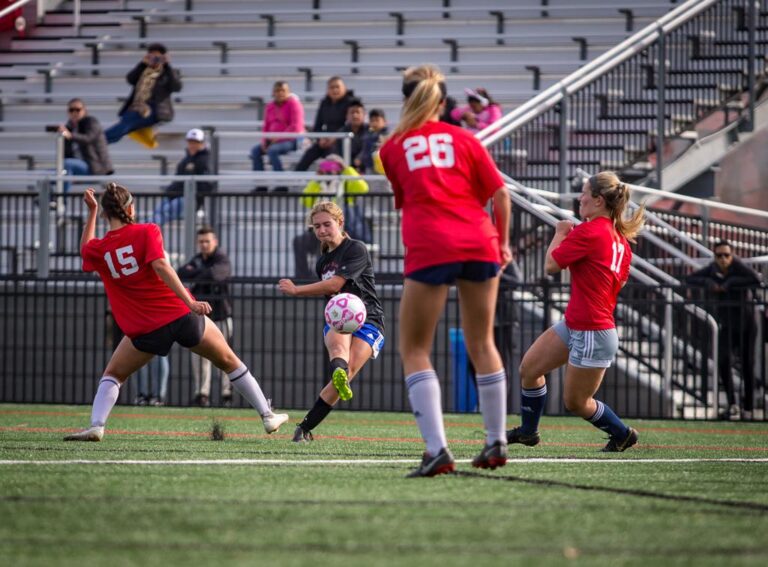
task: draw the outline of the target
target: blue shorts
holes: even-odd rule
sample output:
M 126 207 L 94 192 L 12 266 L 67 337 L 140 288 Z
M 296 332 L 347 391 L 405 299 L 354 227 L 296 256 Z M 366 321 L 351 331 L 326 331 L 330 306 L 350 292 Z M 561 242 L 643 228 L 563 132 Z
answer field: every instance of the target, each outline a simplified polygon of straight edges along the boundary
M 406 276 L 407 278 L 427 284 L 432 285 L 450 285 L 455 283 L 457 279 L 480 282 L 489 280 L 497 276 L 500 269 L 499 263 L 479 261 L 466 261 L 441 264 L 417 270 Z
M 615 328 L 603 330 L 585 331 L 580 331 L 569 329 L 564 319 L 555 324 L 552 328 L 568 347 L 569 353 L 569 362 L 572 366 L 580 368 L 606 368 L 610 367 L 618 350 L 618 335 Z
M 352 336 L 362 340 L 371 346 L 373 352 L 372 356 L 373 360 L 377 358 L 381 349 L 385 343 L 385 338 L 381 331 L 374 325 L 369 323 L 365 323 L 358 331 L 352 333 Z M 331 329 L 331 327 L 325 323 L 323 331 L 324 337 Z

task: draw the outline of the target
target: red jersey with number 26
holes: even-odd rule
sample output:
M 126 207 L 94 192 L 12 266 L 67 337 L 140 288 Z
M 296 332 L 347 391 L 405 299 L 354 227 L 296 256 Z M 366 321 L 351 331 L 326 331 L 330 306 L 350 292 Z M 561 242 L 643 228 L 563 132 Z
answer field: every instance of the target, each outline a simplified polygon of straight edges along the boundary
M 159 227 L 154 224 L 131 224 L 108 232 L 103 238 L 91 240 L 82 248 L 83 270 L 87 272 L 97 271 L 103 282 L 117 324 L 128 337 L 133 338 L 153 331 L 187 314 L 191 311 L 159 277 L 151 266 L 152 261 L 165 257 L 162 234 Z
M 405 248 L 405 274 L 424 268 L 453 262 L 480 261 L 500 263 L 499 234 L 485 208 L 492 195 L 504 184 L 489 153 L 472 134 L 461 128 L 441 122 L 428 122 L 420 127 L 388 140 L 381 148 L 380 155 L 385 172 L 392 185 L 395 199 L 395 208 L 402 209 L 402 235 Z
M 571 273 L 571 297 L 565 312 L 566 325 L 571 329 L 581 331 L 592 330 L 603 330 L 615 328 L 614 312 L 619 292 L 628 278 L 632 253 L 626 238 L 616 231 L 611 220 L 605 217 L 598 217 L 593 220 L 579 224 L 570 232 L 566 238 L 552 253 L 552 257 L 562 269 L 568 268 Z

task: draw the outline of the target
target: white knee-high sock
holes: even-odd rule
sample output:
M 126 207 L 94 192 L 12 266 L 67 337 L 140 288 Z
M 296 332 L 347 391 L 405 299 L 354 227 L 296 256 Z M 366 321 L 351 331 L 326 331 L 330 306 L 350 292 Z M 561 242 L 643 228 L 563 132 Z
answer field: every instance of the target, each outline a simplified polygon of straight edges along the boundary
M 262 391 L 258 383 L 244 363 L 238 369 L 228 374 L 229 379 L 233 387 L 263 416 L 271 415 L 272 411 L 267 400 Z
M 105 375 L 101 379 L 93 402 L 91 418 L 91 426 L 98 426 L 103 427 L 108 419 L 109 415 L 117 400 L 119 395 L 121 383 L 114 377 Z
M 506 426 L 507 386 L 505 369 L 502 369 L 490 374 L 477 375 L 476 380 L 478 389 L 479 403 L 483 418 L 484 426 L 486 430 L 486 443 L 491 444 L 497 441 L 506 442 L 505 424 Z
M 405 378 L 410 403 L 419 428 L 426 445 L 427 452 L 433 456 L 437 455 L 442 448 L 447 447 L 447 441 L 444 428 L 441 400 L 441 393 L 439 381 L 435 371 L 430 369 L 411 374 Z

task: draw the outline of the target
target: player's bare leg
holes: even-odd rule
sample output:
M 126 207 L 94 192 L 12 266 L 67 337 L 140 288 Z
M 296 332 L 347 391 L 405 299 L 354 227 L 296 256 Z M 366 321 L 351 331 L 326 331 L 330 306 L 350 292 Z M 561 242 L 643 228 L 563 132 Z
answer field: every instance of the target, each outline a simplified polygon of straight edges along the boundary
M 269 402 L 264 395 L 258 383 L 246 366 L 235 354 L 227 342 L 224 336 L 212 320 L 206 317 L 203 337 L 200 343 L 191 349 L 194 353 L 204 357 L 211 361 L 216 367 L 226 372 L 232 385 L 261 415 L 265 431 L 269 434 L 278 431 L 280 426 L 289 419 L 288 414 L 275 414 L 272 410 Z
M 129 337 L 123 337 L 108 363 L 97 389 L 92 408 L 90 427 L 82 431 L 68 435 L 63 440 L 68 441 L 100 441 L 104 435 L 104 428 L 109 415 L 117 400 L 121 385 L 126 381 L 128 377 L 149 362 L 155 355 L 135 349 Z
M 506 417 L 507 384 L 506 373 L 501 357 L 494 342 L 493 327 L 499 279 L 495 277 L 481 282 L 462 280 L 457 281 L 464 339 L 469 357 L 476 370 L 476 380 L 480 407 L 486 432 L 486 443 L 480 454 L 472 462 L 474 467 L 494 469 L 505 465 L 507 460 Z

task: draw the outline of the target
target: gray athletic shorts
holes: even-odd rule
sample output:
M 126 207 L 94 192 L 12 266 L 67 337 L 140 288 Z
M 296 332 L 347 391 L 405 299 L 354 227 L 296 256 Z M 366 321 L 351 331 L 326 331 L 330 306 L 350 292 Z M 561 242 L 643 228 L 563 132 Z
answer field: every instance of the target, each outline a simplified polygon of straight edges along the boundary
M 582 368 L 606 368 L 610 367 L 618 350 L 618 335 L 615 328 L 611 329 L 591 331 L 581 331 L 569 329 L 564 319 L 555 324 L 552 328 L 568 347 L 569 353 L 569 362 L 572 366 Z

